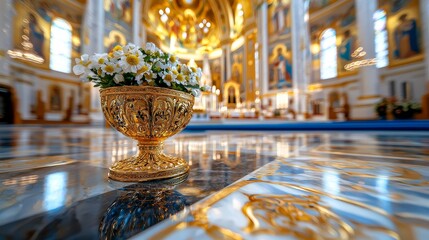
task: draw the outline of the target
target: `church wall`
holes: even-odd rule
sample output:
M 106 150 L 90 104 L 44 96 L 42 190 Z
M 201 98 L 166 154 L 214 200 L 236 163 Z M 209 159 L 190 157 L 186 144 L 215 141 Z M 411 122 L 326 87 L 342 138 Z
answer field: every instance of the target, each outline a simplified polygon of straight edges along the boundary
M 15 49 L 24 50 L 23 46 L 30 46 L 30 51 L 44 59 L 44 62 L 40 64 L 33 63 L 26 61 L 24 63 L 38 68 L 49 69 L 50 57 L 50 34 L 52 22 L 57 18 L 61 18 L 67 21 L 72 26 L 72 57 L 76 57 L 80 55 L 81 45 L 81 31 L 80 26 L 82 19 L 81 13 L 78 12 L 74 7 L 70 8 L 63 3 L 50 1 L 38 1 L 20 0 L 15 2 L 16 13 L 13 22 L 13 46 Z
M 413 0 L 395 1 L 379 0 L 379 9 L 386 11 L 387 15 L 388 47 L 389 64 L 387 67 L 379 68 L 380 84 L 380 95 L 384 97 L 394 97 L 398 100 L 406 99 L 416 102 L 420 102 L 425 92 L 425 78 L 424 71 L 421 21 L 419 10 L 419 0 Z M 328 15 L 323 17 L 324 20 L 311 21 L 311 36 L 312 42 L 311 46 L 313 70 L 311 79 L 313 84 L 320 84 L 318 92 L 310 94 L 312 99 L 319 98 L 317 96 L 324 95 L 325 102 L 329 103 L 329 93 L 334 90 L 348 93 L 351 107 L 355 105 L 358 100 L 360 85 L 359 86 L 360 76 L 357 71 L 349 72 L 344 70 L 345 59 L 341 59 L 341 47 L 344 40 L 344 32 L 350 29 L 352 35 L 357 36 L 357 30 L 356 21 L 354 15 L 356 10 L 348 10 L 349 14 L 339 15 L 335 15 L 339 10 L 331 9 Z M 336 78 L 325 80 L 320 80 L 320 35 L 323 30 L 330 27 L 334 28 L 337 33 L 338 75 Z M 406 20 L 408 25 L 403 24 L 404 29 L 406 25 L 412 29 L 415 28 L 416 34 L 410 37 L 416 41 L 404 41 L 399 45 L 406 46 L 401 49 L 397 47 L 398 39 L 398 29 L 401 29 L 400 16 L 407 14 Z M 346 16 L 354 16 L 349 18 L 350 24 L 343 24 Z M 415 33 L 411 30 L 403 34 L 410 36 Z M 319 13 L 313 11 L 313 15 Z M 317 24 L 322 21 L 324 24 Z M 329 105 L 326 104 L 326 111 Z M 325 113 L 326 118 L 330 117 Z M 351 5 L 354 1 L 349 1 Z M 402 50 L 403 54 L 398 54 Z
M 415 102 L 420 102 L 421 98 L 425 93 L 425 80 L 424 63 L 413 63 L 394 68 L 387 71 L 381 71 L 381 92 L 382 96 L 393 97 L 398 100 L 406 99 Z
M 21 119 L 25 122 L 35 122 L 42 123 L 48 121 L 64 121 L 69 104 L 69 98 L 74 91 L 72 118 L 80 114 L 77 107 L 82 104 L 81 93 L 81 83 L 72 73 L 68 74 L 50 70 L 50 51 L 51 27 L 55 19 L 60 18 L 68 22 L 71 27 L 71 50 L 72 66 L 74 63 L 74 58 L 81 56 L 81 48 L 82 42 L 88 40 L 81 37 L 82 33 L 81 28 L 82 20 L 83 6 L 73 2 L 51 1 L 53 0 L 41 1 L 18 0 L 13 4 L 16 11 L 12 24 L 13 33 L 12 34 L 13 50 L 26 51 L 30 52 L 44 59 L 43 63 L 33 63 L 29 61 L 14 59 L 9 59 L 10 75 L 5 75 L 0 78 L 0 84 L 10 85 L 16 93 L 16 102 Z M 83 121 L 88 121 L 82 117 Z
M 336 33 L 337 57 L 337 71 L 338 77 L 347 76 L 358 73 L 355 71 L 350 72 L 345 70 L 344 66 L 352 61 L 352 54 L 358 47 L 358 36 L 356 22 L 356 9 L 352 3 L 342 9 L 345 9 L 342 11 L 334 11 L 330 16 L 325 16 L 323 20 L 318 19 L 317 21 L 313 21 L 310 26 L 311 36 L 312 64 L 314 68 L 312 73 L 313 81 L 321 80 L 320 75 L 320 42 L 324 31 L 330 28 L 334 29 Z
M 80 82 L 76 81 L 75 77 L 66 74 L 31 68 L 22 64 L 13 64 L 13 74 L 10 78 L 14 81 L 13 87 L 17 92 L 20 109 L 19 110 L 23 121 L 41 120 L 50 121 L 63 121 L 70 104 L 70 96 L 74 94 L 72 110 L 73 115 L 72 118 L 82 114 L 86 110 L 79 106 L 84 106 L 84 100 L 81 93 L 83 89 Z M 43 110 L 43 119 L 41 119 L 37 116 L 37 112 L 41 107 Z M 86 121 L 89 119 L 83 118 L 81 120 Z M 40 97 L 38 97 L 38 92 L 40 92 Z

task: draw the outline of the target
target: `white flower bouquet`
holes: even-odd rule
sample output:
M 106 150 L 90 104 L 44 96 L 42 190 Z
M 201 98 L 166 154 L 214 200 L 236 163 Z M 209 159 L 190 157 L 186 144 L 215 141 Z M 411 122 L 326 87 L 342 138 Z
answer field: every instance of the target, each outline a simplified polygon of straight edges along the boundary
M 73 68 L 73 72 L 85 81 L 94 82 L 96 87 L 105 88 L 120 86 L 151 86 L 168 88 L 189 93 L 196 97 L 200 95 L 202 91 L 210 90 L 209 86 L 200 86 L 200 82 L 202 75 L 201 69 L 188 66 L 179 62 L 176 56 L 163 52 L 152 43 L 147 43 L 144 49 L 130 43 L 125 46 L 116 46 L 110 53 L 96 54 L 90 56 L 86 54 L 76 59 L 76 64 Z

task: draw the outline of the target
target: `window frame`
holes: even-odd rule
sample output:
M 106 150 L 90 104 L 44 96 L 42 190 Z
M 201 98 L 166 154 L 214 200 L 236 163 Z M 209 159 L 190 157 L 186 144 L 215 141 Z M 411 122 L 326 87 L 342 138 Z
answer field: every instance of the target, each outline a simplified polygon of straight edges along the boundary
M 50 59 L 49 68 L 54 71 L 65 73 L 71 73 L 72 67 L 72 33 L 73 29 L 70 23 L 66 20 L 62 18 L 57 17 L 52 20 L 50 31 Z M 60 64 L 64 62 L 67 63 Z
M 335 78 L 338 76 L 338 56 L 337 37 L 336 30 L 332 28 L 329 28 L 324 30 L 321 34 L 319 39 L 320 47 L 320 78 L 323 80 Z M 332 56 L 327 56 L 326 54 L 330 54 Z M 327 34 L 331 34 L 328 37 Z

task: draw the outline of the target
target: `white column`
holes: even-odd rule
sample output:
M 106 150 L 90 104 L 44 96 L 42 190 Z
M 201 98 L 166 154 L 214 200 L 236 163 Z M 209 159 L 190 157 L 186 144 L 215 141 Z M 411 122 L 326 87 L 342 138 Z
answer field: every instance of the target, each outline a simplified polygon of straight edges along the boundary
M 231 77 L 232 73 L 231 72 L 231 64 L 232 66 L 231 57 L 231 45 L 229 44 L 225 46 L 225 51 L 226 49 L 225 53 L 226 53 L 225 57 L 226 61 L 226 81 L 228 81 Z
M 212 84 L 212 78 L 210 68 L 209 57 L 207 53 L 204 53 L 203 58 L 203 63 L 202 70 L 203 76 L 202 83 L 203 85 L 207 85 L 211 86 Z
M 133 22 L 132 29 L 133 43 L 137 45 L 138 46 L 142 46 L 142 43 L 140 33 L 141 28 L 140 27 L 142 21 L 141 16 L 142 9 L 141 4 L 141 0 L 134 0 L 133 3 Z
M 141 28 L 140 26 L 141 30 L 140 29 L 141 33 L 141 37 L 140 38 L 141 46 L 145 46 L 147 41 L 147 34 L 145 24 L 141 23 Z
M 311 62 L 310 37 L 308 19 L 309 18 L 308 14 L 309 0 L 292 0 L 291 7 L 292 11 L 292 35 L 291 33 L 292 41 L 292 54 L 293 58 L 292 65 L 293 70 L 292 74 L 294 97 L 293 109 L 297 113 L 297 117 L 305 118 L 308 113 L 307 110 L 307 89 L 311 74 Z
M 422 30 L 424 47 L 423 52 L 424 50 L 425 57 L 426 85 L 427 89 L 426 90 L 429 95 L 429 44 L 429 24 L 426 23 L 429 23 L 429 0 L 420 0 L 420 5 L 422 20 Z
M 84 40 L 83 43 L 83 53 L 88 54 L 98 53 L 102 53 L 106 51 L 104 48 L 104 11 L 103 0 L 88 0 L 87 3 L 83 22 L 84 38 L 90 39 L 86 45 Z M 97 88 L 91 87 L 91 91 L 90 118 L 92 122 L 102 122 L 104 119 L 101 110 L 99 89 Z
M 83 21 L 84 29 L 84 38 L 88 38 L 89 40 L 87 44 L 83 40 L 83 53 L 90 54 L 97 53 L 101 53 L 105 51 L 103 42 L 104 38 L 104 11 L 103 0 L 88 0 L 86 6 L 85 13 Z
M 13 7 L 13 0 L 3 0 L 2 5 L 0 9 L 0 75 L 6 75 L 6 76 L 10 75 L 9 60 L 8 62 L 7 51 L 12 48 L 13 29 L 11 27 L 13 23 L 13 18 L 15 11 Z
M 351 107 L 351 119 L 376 119 L 376 114 L 374 110 L 374 105 L 380 100 L 380 82 L 378 70 L 375 64 L 371 66 L 367 66 L 359 68 L 360 84 L 360 95 L 355 105 Z M 357 12 L 358 41 L 360 45 L 366 53 L 365 58 L 371 59 L 376 57 L 375 48 L 375 39 L 373 15 L 377 9 L 377 1 L 369 0 L 355 0 L 355 8 Z
M 263 1 L 259 6 L 257 11 L 258 15 L 257 28 L 258 26 L 258 53 L 260 58 L 259 63 L 259 72 L 258 77 L 259 83 L 256 85 L 260 86 L 260 93 L 265 94 L 268 90 L 269 75 L 268 66 L 268 55 L 269 57 L 268 50 L 268 6 L 266 1 Z

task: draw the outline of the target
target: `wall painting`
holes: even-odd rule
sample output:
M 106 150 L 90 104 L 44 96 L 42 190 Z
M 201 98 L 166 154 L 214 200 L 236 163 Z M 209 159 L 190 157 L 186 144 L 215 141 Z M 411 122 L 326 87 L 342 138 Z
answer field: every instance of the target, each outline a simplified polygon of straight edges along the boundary
M 283 89 L 292 87 L 292 50 L 290 41 L 284 43 L 278 43 L 273 46 L 270 46 L 269 51 L 270 55 L 269 60 L 269 90 Z
M 108 52 L 113 49 L 114 46 L 119 45 L 124 45 L 131 40 L 132 34 L 132 28 L 131 30 L 132 22 L 132 4 L 131 0 L 104 0 L 105 20 L 105 28 L 104 32 L 105 36 L 104 41 L 104 46 Z

